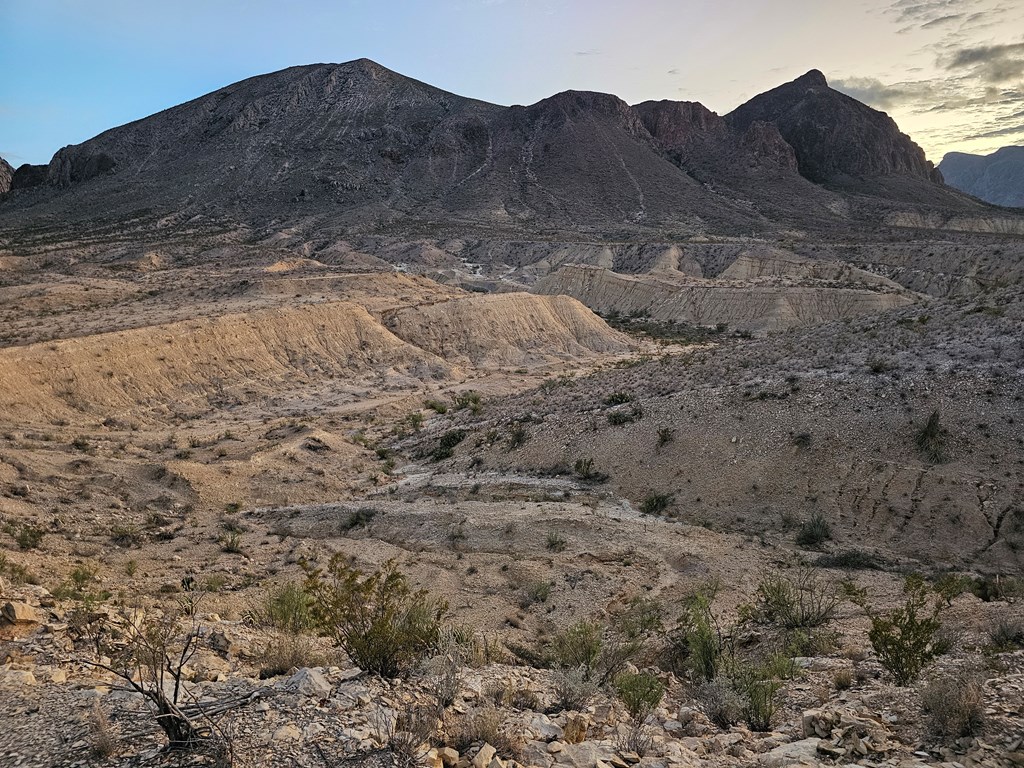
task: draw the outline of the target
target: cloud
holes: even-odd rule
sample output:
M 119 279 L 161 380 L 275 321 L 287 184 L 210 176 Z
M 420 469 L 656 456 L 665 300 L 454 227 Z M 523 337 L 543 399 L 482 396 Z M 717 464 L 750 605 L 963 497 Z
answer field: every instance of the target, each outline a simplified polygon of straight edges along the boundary
M 667 71 L 668 76 L 669 75 L 676 75 L 680 74 L 680 70 L 677 68 L 672 68 Z
M 920 28 L 925 29 L 946 25 L 963 18 L 964 14 L 948 14 L 950 15 L 941 16 L 923 23 Z
M 935 84 L 931 81 L 910 82 L 886 84 L 875 78 L 863 77 L 852 77 L 843 79 L 834 80 L 831 84 L 833 88 L 869 105 L 884 110 L 909 104 L 933 101 L 937 96 Z
M 602 51 L 599 49 L 586 49 L 588 50 L 575 51 L 574 54 L 576 56 L 597 56 L 602 54 Z
M 1024 77 L 1024 42 L 1010 44 L 988 45 L 960 48 L 943 57 L 940 62 L 947 71 L 969 70 L 971 74 L 986 83 L 1003 83 Z
M 1003 128 L 995 129 L 963 137 L 964 141 L 999 137 L 1020 134 L 1024 134 L 1024 122 L 1015 126 L 1010 126 Z

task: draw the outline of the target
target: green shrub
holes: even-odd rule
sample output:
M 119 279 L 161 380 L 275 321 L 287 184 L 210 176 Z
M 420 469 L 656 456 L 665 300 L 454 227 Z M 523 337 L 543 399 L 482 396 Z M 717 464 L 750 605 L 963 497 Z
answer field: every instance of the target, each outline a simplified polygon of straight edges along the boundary
M 675 440 L 675 430 L 668 427 L 662 427 L 657 430 L 657 448 L 659 450 Z
M 546 602 L 550 596 L 552 585 L 550 581 L 538 581 L 530 584 L 525 588 L 519 604 L 524 609 L 528 608 L 534 604 Z
M 559 533 L 554 531 L 552 531 L 547 534 L 546 541 L 546 548 L 550 551 L 559 553 L 565 551 L 568 545 L 566 537 Z
M 934 590 L 943 598 L 948 608 L 951 605 L 953 600 L 960 595 L 970 590 L 973 582 L 972 578 L 966 575 L 951 573 L 946 573 L 937 579 L 933 585 Z
M 307 632 L 314 628 L 311 599 L 300 583 L 287 583 L 267 591 L 260 606 L 253 612 L 255 621 L 259 624 L 295 634 Z
M 594 675 L 603 647 L 604 626 L 598 623 L 582 620 L 555 634 L 550 644 L 551 654 L 557 665 L 564 668 L 584 670 L 589 680 Z
M 479 413 L 482 407 L 480 394 L 474 391 L 470 390 L 453 396 L 453 410 L 459 410 L 468 409 L 474 414 Z
M 424 407 L 432 410 L 439 414 L 447 414 L 448 408 L 446 404 L 437 400 L 429 399 L 424 402 Z
M 996 576 L 985 576 L 976 578 L 971 586 L 971 592 L 980 599 L 986 602 L 993 602 L 1004 601 L 1019 596 L 1024 590 L 1020 580 L 1011 576 L 994 575 Z
M 915 444 L 920 455 L 928 462 L 934 464 L 941 463 L 945 460 L 946 452 L 946 439 L 947 431 L 941 426 L 939 410 L 934 410 L 926 422 L 917 432 L 915 436 Z
M 806 548 L 814 548 L 819 546 L 825 541 L 831 539 L 832 535 L 830 524 L 828 522 L 820 512 L 815 512 L 810 518 L 802 523 L 796 538 L 796 543 L 800 546 Z
M 632 423 L 641 419 L 643 415 L 643 411 L 641 406 L 637 404 L 633 406 L 630 410 L 617 410 L 609 412 L 607 416 L 608 423 L 613 426 L 619 426 Z
M 453 429 L 441 436 L 437 447 L 431 455 L 434 460 L 440 460 L 450 458 L 454 453 L 454 448 L 464 440 L 467 433 L 461 429 Z
M 405 672 L 429 654 L 437 643 L 442 621 L 447 613 L 447 603 L 431 598 L 425 590 L 413 590 L 394 562 L 390 561 L 377 571 L 367 574 L 356 568 L 339 553 L 332 557 L 325 574 L 318 570 L 308 570 L 304 589 L 311 599 L 311 614 L 317 628 L 334 639 L 360 668 L 383 677 L 393 678 Z
M 674 496 L 670 494 L 652 492 L 646 496 L 640 505 L 639 509 L 642 514 L 649 515 L 656 515 L 660 514 L 670 507 L 674 501 Z
M 997 652 L 1007 652 L 1024 648 L 1024 624 L 1019 620 L 1003 616 L 994 620 L 988 630 L 990 647 Z
M 853 549 L 849 550 L 842 550 L 838 552 L 819 556 L 815 562 L 816 566 L 822 568 L 833 568 L 851 570 L 885 570 L 888 566 L 888 562 L 878 555 L 864 550 Z
M 942 598 L 930 592 L 923 579 L 918 575 L 911 575 L 906 578 L 904 587 L 905 601 L 903 605 L 884 614 L 874 614 L 863 600 L 871 622 L 869 639 L 882 665 L 893 677 L 897 685 L 905 686 L 916 680 L 925 665 L 938 655 L 934 643 L 936 635 L 942 625 L 939 617 L 943 606 Z
M 723 649 L 722 636 L 711 609 L 713 594 L 703 591 L 691 596 L 677 626 L 669 635 L 669 641 L 672 666 L 678 670 L 688 668 L 698 679 L 709 681 L 715 678 L 719 670 Z
M 625 404 L 633 401 L 634 397 L 630 393 L 620 391 L 611 394 L 604 398 L 603 403 L 607 406 L 613 406 Z
M 614 681 L 614 686 L 619 696 L 630 715 L 637 724 L 642 724 L 661 701 L 665 692 L 665 686 L 656 676 L 646 673 L 633 673 L 625 672 L 618 675 Z
M 509 435 L 509 450 L 516 450 L 526 444 L 530 437 L 529 433 L 521 423 L 516 423 L 510 428 Z
M 23 524 L 17 527 L 11 526 L 7 530 L 14 538 L 20 550 L 29 550 L 38 548 L 41 544 L 46 531 L 42 528 L 26 524 Z
M 339 528 L 341 533 L 346 533 L 353 530 L 366 527 L 374 520 L 379 511 L 373 507 L 365 506 L 359 508 L 352 512 L 339 523 Z

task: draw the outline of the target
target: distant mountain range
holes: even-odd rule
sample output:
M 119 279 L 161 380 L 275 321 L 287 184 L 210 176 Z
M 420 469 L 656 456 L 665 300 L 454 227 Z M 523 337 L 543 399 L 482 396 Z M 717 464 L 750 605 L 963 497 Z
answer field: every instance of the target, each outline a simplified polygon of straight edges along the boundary
M 984 207 L 947 186 L 919 147 L 886 115 L 832 89 L 818 70 L 758 96 L 723 117 L 694 102 L 647 102 L 633 106 L 608 93 L 566 91 L 529 106 L 501 106 L 457 96 L 362 59 L 348 63 L 301 66 L 249 79 L 58 151 L 47 166 L 23 165 L 14 172 L 0 208 L 2 228 L 62 229 L 72 233 L 225 232 L 255 238 L 286 230 L 309 238 L 377 234 L 408 236 L 462 236 L 467 232 L 547 238 L 581 235 L 617 239 L 749 234 L 873 226 L 892 213 L 943 211 L 958 216 Z
M 948 184 L 969 194 L 993 204 L 1011 207 L 1024 207 L 1024 146 L 1009 146 L 985 156 L 954 152 L 945 155 L 939 167 Z

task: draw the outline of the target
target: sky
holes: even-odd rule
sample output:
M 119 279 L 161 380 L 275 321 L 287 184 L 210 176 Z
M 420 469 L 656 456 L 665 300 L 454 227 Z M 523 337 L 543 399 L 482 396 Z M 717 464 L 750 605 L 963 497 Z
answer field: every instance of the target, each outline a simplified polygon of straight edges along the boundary
M 0 0 L 0 155 L 14 165 L 47 162 L 57 149 L 251 76 L 301 64 L 369 58 L 393 70 L 456 93 L 501 104 L 529 104 L 566 89 L 609 91 L 632 103 L 650 99 L 696 100 L 723 115 L 754 95 L 817 68 L 824 72 L 831 85 L 891 114 L 937 163 L 947 150 L 986 153 L 1006 144 L 1024 144 L 1024 2 L 1020 0 L 453 0 L 175 0 Z

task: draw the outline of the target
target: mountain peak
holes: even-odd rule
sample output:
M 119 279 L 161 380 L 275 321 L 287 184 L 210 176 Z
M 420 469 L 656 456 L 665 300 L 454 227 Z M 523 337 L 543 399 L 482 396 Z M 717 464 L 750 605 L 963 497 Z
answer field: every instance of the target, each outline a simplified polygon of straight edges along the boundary
M 813 69 L 793 81 L 793 85 L 798 85 L 806 87 L 828 87 L 828 83 L 826 77 L 820 70 Z

